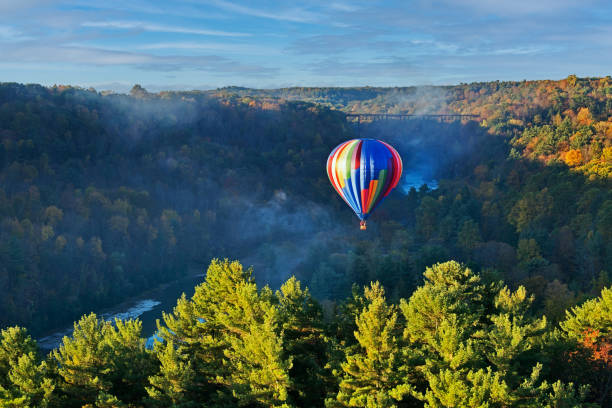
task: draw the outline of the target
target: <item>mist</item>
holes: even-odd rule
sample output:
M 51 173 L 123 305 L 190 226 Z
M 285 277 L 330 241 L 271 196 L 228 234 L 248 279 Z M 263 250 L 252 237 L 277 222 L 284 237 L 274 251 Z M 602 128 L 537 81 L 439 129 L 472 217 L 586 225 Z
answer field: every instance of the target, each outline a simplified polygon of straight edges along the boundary
M 46 114 L 30 122 L 45 128 L 34 146 L 47 156 L 34 181 L 22 179 L 31 169 L 18 167 L 3 180 L 5 193 L 33 203 L 15 208 L 35 208 L 44 202 L 40 218 L 22 211 L 15 216 L 19 219 L 28 217 L 31 235 L 49 231 L 44 207 L 57 207 L 63 215 L 46 238 L 46 257 L 55 261 L 36 265 L 42 276 L 37 297 L 54 316 L 40 323 L 42 328 L 73 320 L 85 310 L 101 310 L 160 284 L 205 271 L 212 258 L 239 259 L 246 267 L 253 266 L 256 282 L 277 288 L 293 274 L 325 299 L 349 295 L 351 283 L 365 284 L 376 272 L 368 273 L 363 265 L 369 262 L 371 271 L 379 267 L 373 252 L 389 253 L 401 247 L 385 225 L 410 223 L 413 215 L 394 212 L 394 208 L 414 209 L 418 202 L 401 203 L 413 187 L 419 190 L 421 182 L 434 189 L 439 179 L 452 176 L 475 145 L 474 125 L 426 120 L 378 121 L 362 124 L 358 129 L 347 122 L 342 112 L 305 102 L 287 102 L 271 98 L 254 106 L 252 97 L 202 92 L 165 92 L 154 95 L 139 87 L 130 95 L 103 94 L 83 89 L 8 85 L 3 96 L 10 98 L 41 98 L 47 102 Z M 341 142 L 358 136 L 389 141 L 403 157 L 404 173 L 399 188 L 375 211 L 366 232 L 358 230 L 358 219 L 335 192 L 327 179 L 325 164 L 330 151 Z M 446 95 L 438 90 L 413 88 L 394 95 L 403 110 L 414 112 L 439 112 Z M 0 238 L 19 232 L 23 238 L 18 249 L 27 254 L 38 238 L 23 234 L 23 226 L 4 222 Z M 74 281 L 55 290 L 70 301 L 63 303 L 44 303 L 43 285 Z M 36 314 L 29 311 L 22 321 L 36 321 Z M 397 268 L 406 270 L 400 255 Z M 72 122 L 65 122 L 67 111 Z

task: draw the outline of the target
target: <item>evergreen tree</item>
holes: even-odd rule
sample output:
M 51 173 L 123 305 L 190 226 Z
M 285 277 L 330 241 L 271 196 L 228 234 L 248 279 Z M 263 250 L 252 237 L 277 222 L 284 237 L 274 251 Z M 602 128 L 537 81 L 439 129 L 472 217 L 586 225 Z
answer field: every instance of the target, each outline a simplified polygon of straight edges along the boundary
M 56 387 L 55 372 L 54 367 L 52 362 L 43 361 L 39 363 L 34 353 L 29 353 L 21 356 L 16 364 L 13 365 L 9 374 L 9 378 L 13 386 L 13 394 L 19 395 L 19 399 L 24 407 L 36 407 L 45 408 L 51 406 L 55 406 L 57 399 L 56 393 L 54 393 Z
M 401 340 L 401 328 L 398 322 L 398 314 L 395 306 L 387 304 L 382 286 L 377 282 L 365 288 L 364 293 L 366 305 L 361 311 L 356 320 L 357 329 L 354 334 L 360 346 L 355 351 L 347 355 L 346 362 L 342 364 L 343 376 L 337 398 L 338 405 L 335 401 L 328 401 L 327 406 L 371 407 L 398 407 L 397 402 L 408 399 L 411 392 L 411 387 L 406 380 L 410 378 L 409 359 L 402 355 Z
M 195 384 L 194 381 L 194 372 L 191 366 L 191 362 L 187 361 L 185 356 L 180 355 L 172 340 L 165 343 L 156 343 L 156 354 L 160 364 L 160 369 L 159 373 L 149 378 L 151 386 L 146 388 L 150 397 L 149 401 L 152 406 L 159 407 L 168 407 L 185 408 L 199 406 L 193 394 Z
M 453 261 L 434 265 L 425 271 L 425 282 L 407 301 L 401 300 L 399 306 L 387 303 L 383 286 L 376 281 L 335 309 L 338 313 L 331 325 L 324 322 L 322 308 L 294 276 L 274 292 L 267 287 L 258 290 L 251 273 L 236 262 L 214 260 L 208 269 L 206 281 L 197 287 L 191 300 L 182 295 L 172 313 L 163 315 L 166 325 L 158 324 L 162 340 L 155 343 L 154 351 L 146 350 L 139 320 L 107 322 L 90 313 L 75 323 L 73 334 L 44 360 L 39 359 L 36 343 L 20 326 L 0 331 L 0 408 L 45 408 L 230 407 L 388 407 L 500 407 L 609 407 L 612 378 L 611 361 L 612 289 L 604 288 L 600 296 L 570 310 L 558 329 L 550 330 L 545 317 L 537 317 L 529 313 L 534 299 L 522 286 L 512 292 L 500 282 L 488 282 L 494 275 L 482 277 L 465 266 Z
M 47 362 L 38 362 L 36 342 L 30 337 L 25 329 L 20 327 L 10 327 L 0 332 L 0 407 L 48 407 L 53 400 L 55 385 L 51 373 L 51 368 Z
M 129 404 L 134 403 L 140 403 L 147 394 L 145 388 L 148 383 L 148 377 L 157 370 L 153 354 L 146 349 L 146 339 L 141 337 L 142 325 L 141 320 L 125 320 L 115 319 L 114 323 L 105 332 L 104 341 L 110 352 L 109 368 L 110 370 L 108 378 L 112 385 L 110 394 L 119 396 L 122 401 Z
M 213 260 L 208 268 L 205 282 L 198 286 L 192 299 L 181 298 L 172 314 L 164 314 L 165 327 L 159 324 L 160 334 L 164 340 L 173 341 L 180 353 L 194 362 L 194 381 L 200 385 L 200 401 L 208 401 L 212 404 L 223 405 L 256 403 L 271 407 L 282 406 L 286 403 L 291 382 L 288 372 L 291 367 L 291 357 L 287 357 L 284 348 L 281 316 L 273 293 L 267 286 L 259 292 L 252 277 L 252 269 L 244 270 L 239 262 Z
M 110 371 L 108 350 L 105 346 L 104 339 L 104 333 L 109 324 L 100 319 L 93 313 L 83 317 L 75 323 L 72 337 L 64 337 L 63 341 L 59 348 L 52 352 L 59 365 L 60 387 L 62 391 L 66 396 L 64 402 L 65 406 L 72 406 L 76 407 L 95 403 L 98 394 L 107 392 L 111 389 L 112 385 L 108 379 L 108 375 Z
M 130 320 L 123 322 L 117 319 L 114 325 L 99 318 L 93 313 L 82 318 L 76 323 L 71 337 L 65 337 L 59 348 L 53 352 L 59 366 L 58 372 L 60 379 L 59 386 L 65 395 L 62 405 L 78 407 L 82 405 L 93 404 L 105 406 L 118 406 L 122 403 L 139 403 L 146 394 L 147 379 L 154 371 L 153 361 L 150 355 L 145 349 L 145 339 L 141 338 L 141 322 Z
M 3 329 L 0 333 L 0 385 L 6 388 L 10 386 L 10 381 L 8 377 L 11 368 L 16 365 L 22 356 L 37 353 L 37 348 L 36 343 L 29 335 L 26 329 L 16 326 Z
M 302 290 L 300 282 L 294 277 L 292 277 L 284 283 L 276 294 L 278 299 L 284 333 L 285 351 L 286 356 L 292 358 L 293 363 L 289 373 L 291 380 L 292 386 L 289 392 L 291 399 L 297 406 L 323 406 L 325 397 L 334 389 L 336 384 L 332 376 L 331 369 L 327 363 L 330 357 L 330 345 L 329 340 L 324 331 L 323 312 L 321 307 L 312 297 L 308 288 Z
M 408 302 L 403 301 L 400 306 L 406 319 L 405 337 L 412 347 L 421 348 L 426 358 L 420 369 L 426 379 L 426 388 L 414 394 L 431 407 L 473 407 L 538 406 L 555 398 L 562 398 L 561 394 L 549 393 L 553 386 L 540 378 L 541 364 L 536 364 L 542 357 L 538 342 L 546 327 L 546 320 L 529 317 L 527 311 L 534 297 L 527 297 L 525 289 L 521 287 L 514 293 L 499 284 L 484 284 L 479 276 L 466 267 L 453 261 L 428 267 L 425 273 L 425 285 L 416 290 Z M 572 385 L 561 385 L 569 390 Z

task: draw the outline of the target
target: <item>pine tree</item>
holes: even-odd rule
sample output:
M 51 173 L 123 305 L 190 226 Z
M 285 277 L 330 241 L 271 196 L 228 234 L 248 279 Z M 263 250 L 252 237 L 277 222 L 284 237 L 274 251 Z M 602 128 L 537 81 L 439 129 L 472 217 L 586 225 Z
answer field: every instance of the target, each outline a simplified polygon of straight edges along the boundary
M 546 317 L 538 319 L 528 316 L 528 309 L 534 300 L 533 296 L 528 297 L 525 288 L 521 286 L 514 293 L 505 287 L 501 289 L 495 299 L 496 312 L 489 317 L 490 323 L 487 331 L 486 348 L 486 354 L 488 363 L 495 368 L 510 387 L 517 387 L 524 378 L 529 375 L 532 368 L 541 356 L 540 343 L 547 326 Z
M 138 320 L 125 320 L 115 319 L 114 324 L 105 331 L 104 341 L 111 354 L 109 365 L 110 370 L 108 378 L 112 385 L 109 394 L 119 396 L 124 403 L 140 403 L 146 395 L 146 385 L 148 385 L 148 377 L 156 371 L 154 355 L 146 349 L 146 339 L 141 337 L 142 327 L 142 322 Z
M 165 342 L 171 342 L 177 350 L 177 355 L 189 360 L 192 373 L 189 377 L 193 384 L 191 391 L 185 398 L 191 398 L 195 401 L 208 401 L 225 387 L 217 377 L 222 370 L 223 350 L 228 346 L 222 335 L 221 329 L 206 321 L 196 311 L 196 302 L 183 294 L 178 300 L 172 313 L 163 313 L 164 324 L 157 322 L 159 335 Z M 156 355 L 162 365 L 164 357 L 160 353 L 163 349 L 156 347 Z M 162 395 L 153 395 L 151 397 L 156 398 Z M 172 363 L 168 361 L 170 371 Z M 197 286 L 196 293 L 197 293 L 201 286 Z M 186 383 L 180 387 L 187 387 Z M 154 380 L 149 380 L 154 385 Z M 159 401 L 165 401 L 164 397 Z
M 59 365 L 60 388 L 66 395 L 65 406 L 77 406 L 95 403 L 99 393 L 109 391 L 112 385 L 107 377 L 110 371 L 109 356 L 109 350 L 105 347 L 104 338 L 104 333 L 110 323 L 105 322 L 92 313 L 83 317 L 75 323 L 72 337 L 64 337 L 59 349 L 52 351 Z
M 426 357 L 424 365 L 418 368 L 425 376 L 426 386 L 414 395 L 432 407 L 473 407 L 540 406 L 545 402 L 562 396 L 550 392 L 554 387 L 541 379 L 540 373 L 542 366 L 535 363 L 542 358 L 539 341 L 546 328 L 546 320 L 528 317 L 527 311 L 533 300 L 521 286 L 515 293 L 501 287 L 501 283 L 484 284 L 479 276 L 463 265 L 451 261 L 427 268 L 425 285 L 416 290 L 408 302 L 403 301 L 400 306 L 406 319 L 405 337 L 412 347 L 420 348 Z M 561 385 L 569 390 L 572 385 Z
M 402 353 L 401 342 L 401 329 L 398 323 L 398 314 L 395 306 L 387 304 L 382 286 L 377 282 L 365 288 L 364 293 L 366 305 L 361 311 L 356 320 L 357 329 L 354 334 L 360 347 L 346 356 L 346 361 L 342 364 L 343 376 L 337 398 L 341 406 L 374 408 L 397 407 L 397 402 L 408 399 L 412 389 L 406 381 L 409 377 L 408 361 Z M 339 405 L 332 401 L 328 401 L 328 406 Z
M 240 405 L 257 402 L 269 407 L 277 407 L 284 406 L 288 398 L 288 390 L 290 386 L 289 370 L 291 366 L 291 357 L 285 358 L 283 350 L 283 338 L 280 323 L 280 315 L 278 309 L 270 300 L 271 291 L 263 289 L 261 294 L 257 294 L 255 284 L 238 285 L 238 302 L 231 311 L 234 316 L 243 315 L 243 321 L 237 322 L 225 321 L 233 326 L 228 326 L 227 338 L 230 346 L 225 352 L 225 362 L 229 372 L 225 379 L 230 386 Z
M 4 329 L 0 333 L 0 384 L 4 387 L 10 386 L 10 382 L 8 375 L 12 367 L 18 362 L 19 358 L 24 355 L 37 353 L 37 348 L 36 343 L 29 335 L 26 329 L 17 326 Z
M 45 361 L 39 363 L 34 353 L 29 353 L 21 356 L 15 365 L 14 363 L 8 375 L 15 391 L 24 406 L 45 408 L 51 406 L 57 401 L 57 397 L 54 393 L 56 387 L 52 363 Z
M 64 337 L 62 344 L 53 354 L 59 365 L 58 373 L 60 378 L 59 386 L 66 396 L 64 406 L 79 406 L 89 404 L 101 404 L 105 406 L 119 406 L 124 403 L 139 403 L 146 394 L 147 379 L 154 372 L 153 357 L 145 349 L 145 339 L 141 338 L 141 322 L 132 320 L 124 321 L 116 320 L 114 325 L 99 318 L 93 313 L 83 317 L 76 323 L 71 337 Z
M 51 374 L 51 370 L 47 362 L 38 362 L 36 342 L 29 336 L 24 328 L 18 327 L 10 327 L 0 332 L 0 407 L 48 407 L 54 397 L 53 393 L 55 386 Z
M 209 405 L 226 406 L 234 404 L 245 405 L 255 403 L 270 407 L 283 406 L 287 401 L 291 382 L 288 373 L 291 367 L 291 357 L 287 357 L 285 352 L 281 317 L 274 294 L 267 286 L 259 292 L 253 279 L 251 269 L 245 270 L 239 262 L 213 260 L 208 268 L 205 282 L 198 286 L 193 297 L 189 300 L 182 296 L 172 314 L 164 314 L 164 325 L 159 325 L 160 334 L 163 339 L 174 343 L 179 353 L 194 363 L 192 367 L 200 401 L 209 401 Z
M 151 386 L 146 388 L 150 397 L 149 401 L 152 406 L 161 407 L 168 407 L 185 408 L 199 406 L 193 394 L 194 382 L 194 372 L 189 361 L 188 362 L 185 356 L 180 355 L 173 342 L 171 340 L 165 343 L 156 343 L 156 354 L 160 363 L 160 369 L 159 373 L 149 378 Z
M 285 355 L 292 358 L 293 363 L 289 373 L 292 385 L 289 393 L 292 401 L 298 406 L 323 406 L 325 397 L 334 389 L 336 384 L 332 376 L 331 367 L 327 366 L 331 346 L 329 340 L 324 331 L 323 312 L 321 307 L 312 297 L 308 288 L 301 290 L 301 283 L 294 277 L 290 277 L 275 294 L 279 302 L 280 314 L 284 331 Z

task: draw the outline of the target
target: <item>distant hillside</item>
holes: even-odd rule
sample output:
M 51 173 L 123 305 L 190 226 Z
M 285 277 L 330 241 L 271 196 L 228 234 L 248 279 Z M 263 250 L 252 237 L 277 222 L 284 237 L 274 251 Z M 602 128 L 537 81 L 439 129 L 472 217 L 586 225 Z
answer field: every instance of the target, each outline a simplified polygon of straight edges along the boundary
M 139 86 L 128 95 L 105 94 L 71 87 L 46 88 L 36 85 L 0 84 L 0 284 L 0 324 L 18 323 L 39 330 L 69 322 L 87 310 L 110 305 L 147 288 L 205 267 L 213 256 L 238 258 L 257 266 L 257 280 L 276 286 L 293 273 L 307 284 L 319 298 L 331 300 L 349 295 L 352 285 L 380 279 L 393 299 L 409 295 L 418 284 L 426 265 L 454 258 L 515 285 L 524 284 L 536 295 L 535 309 L 558 321 L 566 307 L 596 293 L 608 283 L 612 260 L 612 153 L 612 79 L 608 78 L 570 78 L 558 81 L 493 82 L 441 87 L 397 88 L 297 88 L 270 90 L 227 88 L 211 91 L 149 93 Z M 356 232 L 352 214 L 329 185 L 324 167 L 329 151 L 341 141 L 358 136 L 383 138 L 398 148 L 404 160 L 406 173 L 422 173 L 439 182 L 439 189 L 417 188 L 402 184 L 376 212 L 367 233 Z M 358 132 L 343 114 L 347 111 L 405 113 L 469 113 L 481 115 L 478 122 L 441 123 L 431 120 L 363 122 Z
M 612 110 L 612 78 L 578 78 L 572 75 L 561 81 L 544 80 L 538 81 L 504 82 L 499 81 L 446 86 L 401 87 L 393 88 L 360 87 L 354 88 L 288 88 L 261 90 L 233 87 L 222 88 L 208 93 L 224 99 L 249 101 L 253 99 L 299 100 L 322 104 L 346 112 L 379 113 L 455 113 L 480 115 L 484 125 L 496 132 L 512 133 L 516 136 L 512 143 L 515 148 L 513 153 L 548 163 L 552 160 L 562 161 L 570 166 L 595 177 L 611 178 L 612 150 L 608 149 L 612 139 L 612 121 L 610 117 Z

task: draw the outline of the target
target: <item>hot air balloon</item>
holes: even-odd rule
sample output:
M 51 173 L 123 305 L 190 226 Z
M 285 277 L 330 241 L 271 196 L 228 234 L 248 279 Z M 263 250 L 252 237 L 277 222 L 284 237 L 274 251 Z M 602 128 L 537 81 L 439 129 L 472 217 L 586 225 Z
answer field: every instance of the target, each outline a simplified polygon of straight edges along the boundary
M 402 163 L 401 158 L 396 150 L 388 144 L 379 140 L 371 139 L 353 139 L 338 145 L 331 153 L 327 161 L 327 173 L 332 185 L 337 192 L 354 211 L 361 221 L 360 226 L 361 230 L 366 230 L 366 220 L 371 213 L 399 182 L 402 172 Z

